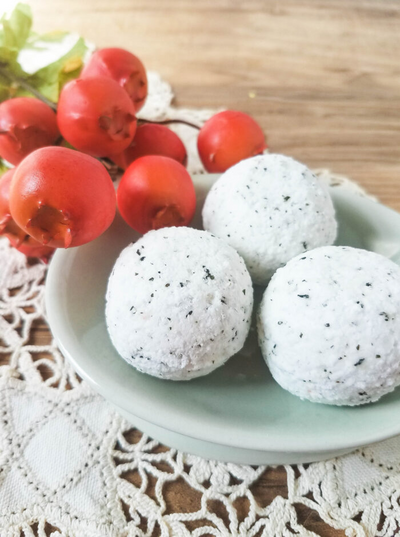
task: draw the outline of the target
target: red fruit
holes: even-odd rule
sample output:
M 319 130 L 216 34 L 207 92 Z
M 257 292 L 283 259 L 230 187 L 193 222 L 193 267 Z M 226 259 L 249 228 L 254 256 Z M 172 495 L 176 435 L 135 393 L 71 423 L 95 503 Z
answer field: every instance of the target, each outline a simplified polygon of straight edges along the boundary
M 0 178 L 0 233 L 6 236 L 9 240 L 12 246 L 29 257 L 37 257 L 46 262 L 55 249 L 53 247 L 44 246 L 28 235 L 15 223 L 11 216 L 9 205 L 9 197 L 11 181 L 15 171 L 15 167 L 3 174 Z
M 9 204 L 10 185 L 16 168 L 13 168 L 4 173 L 0 178 L 0 234 L 7 236 L 10 240 L 13 239 L 14 244 L 20 245 L 26 237 L 26 233 L 16 224 L 11 215 Z
M 57 139 L 60 135 L 57 125 L 56 113 L 47 105 L 37 99 L 28 97 L 22 97 L 7 100 L 0 104 L 0 156 L 15 166 L 27 155 L 38 148 L 54 144 Z
M 16 170 L 11 182 L 10 195 L 10 204 L 11 214 L 16 223 L 27 233 L 42 244 L 54 247 L 63 247 L 78 246 L 93 240 L 105 231 L 113 221 L 116 208 L 115 190 L 111 178 L 102 164 L 90 156 L 62 147 L 46 147 L 38 150 L 26 157 Z
M 139 125 L 131 145 L 122 153 L 118 155 L 112 155 L 111 157 L 114 162 L 124 170 L 135 160 L 143 156 L 150 155 L 159 155 L 169 157 L 179 162 L 185 166 L 187 161 L 187 153 L 182 141 L 175 133 L 168 128 L 162 125 L 156 124 L 146 124 Z
M 127 169 L 123 175 L 117 191 L 117 202 L 118 208 L 123 218 L 132 228 L 141 233 L 145 233 L 149 230 L 172 226 L 183 226 L 188 224 L 194 215 L 196 204 L 196 196 L 192 180 L 186 169 L 176 161 L 170 158 L 162 156 L 144 156 L 133 162 Z
M 57 115 L 59 129 L 63 137 L 75 148 L 96 157 L 106 156 L 111 154 L 120 153 L 130 145 L 136 130 L 136 122 L 134 106 L 125 91 L 113 80 L 109 78 L 88 78 L 72 80 L 62 90 L 59 101 Z
M 201 160 L 205 168 L 208 172 L 215 173 L 223 172 L 235 164 L 242 160 L 262 153 L 267 147 L 263 131 L 256 121 L 248 115 L 241 112 L 228 110 L 216 114 L 209 119 L 200 130 L 198 138 L 198 149 Z
M 134 55 L 128 51 L 120 48 L 106 48 L 95 51 L 84 68 L 80 76 L 82 78 L 105 76 L 115 80 L 120 86 L 124 88 L 133 102 L 136 112 L 141 109 L 144 104 L 147 94 L 148 89 L 146 71 L 141 61 Z
M 48 246 L 43 245 L 28 235 L 27 234 L 25 240 L 20 244 L 10 237 L 8 237 L 11 244 L 14 247 L 19 251 L 28 257 L 40 258 L 43 262 L 48 263 L 50 256 L 55 252 L 55 248 Z

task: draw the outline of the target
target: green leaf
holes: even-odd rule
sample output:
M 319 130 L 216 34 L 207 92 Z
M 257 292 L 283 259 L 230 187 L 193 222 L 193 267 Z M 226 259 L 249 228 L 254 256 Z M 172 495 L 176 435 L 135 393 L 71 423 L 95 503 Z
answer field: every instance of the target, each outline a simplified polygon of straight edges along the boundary
M 0 158 L 0 177 L 6 172 L 10 169 L 10 166 L 6 165 L 6 164 L 4 160 Z
M 27 4 L 23 4 L 19 3 L 13 11 L 9 20 L 9 25 L 14 36 L 15 46 L 20 49 L 24 46 L 27 39 L 30 33 L 31 28 L 32 24 L 32 15 L 30 6 Z
M 59 94 L 64 84 L 70 80 L 78 76 L 83 66 L 83 58 L 86 51 L 87 47 L 83 39 L 79 38 L 73 47 L 65 54 L 61 58 L 47 66 L 41 69 L 29 77 L 27 81 L 31 84 L 47 98 L 54 102 L 58 101 Z
M 77 151 L 77 149 L 72 145 L 64 139 L 63 140 L 61 144 L 60 143 L 61 147 L 63 147 L 67 148 Z
M 22 88 L 23 82 L 27 83 L 34 89 L 53 102 L 57 102 L 60 91 L 65 83 L 74 78 L 78 77 L 83 66 L 83 58 L 88 49 L 82 37 L 76 40 L 68 39 L 68 33 L 59 31 L 39 35 L 31 31 L 32 17 L 29 5 L 19 3 L 11 15 L 0 17 L 0 102 L 11 97 L 31 95 L 29 90 Z M 38 55 L 38 64 L 43 66 L 46 62 L 51 62 L 32 74 L 35 63 L 34 59 L 36 51 Z M 52 48 L 56 55 L 45 52 Z M 55 62 L 57 54 L 63 54 Z M 69 45 L 72 40 L 73 44 Z
M 3 83 L 0 79 L 0 102 L 4 102 L 3 101 L 8 99 L 11 98 L 12 94 L 11 93 L 11 89 L 8 83 Z
M 17 60 L 19 52 L 26 42 L 29 35 L 32 22 L 31 10 L 29 6 L 25 4 L 18 4 L 9 17 L 5 15 L 0 19 L 0 65 L 15 74 L 21 76 L 23 72 Z
M 31 31 L 30 38 L 25 45 L 33 48 L 39 48 L 39 49 L 43 48 L 38 42 L 54 43 L 58 43 L 64 39 L 69 33 L 69 32 L 58 30 L 50 32 L 41 35 Z
M 29 35 L 32 24 L 32 17 L 30 5 L 19 3 L 9 17 L 5 15 L 0 19 L 0 42 L 2 46 L 18 52 L 25 44 Z
M 9 72 L 13 73 L 15 75 L 20 76 L 24 76 L 24 73 L 16 58 L 17 58 L 17 55 L 14 55 L 12 49 L 8 49 L 4 47 L 0 47 L 0 67 L 5 68 Z
M 14 68 L 17 62 L 18 50 L 14 48 L 10 48 L 5 46 L 0 46 L 0 63 L 1 67 Z

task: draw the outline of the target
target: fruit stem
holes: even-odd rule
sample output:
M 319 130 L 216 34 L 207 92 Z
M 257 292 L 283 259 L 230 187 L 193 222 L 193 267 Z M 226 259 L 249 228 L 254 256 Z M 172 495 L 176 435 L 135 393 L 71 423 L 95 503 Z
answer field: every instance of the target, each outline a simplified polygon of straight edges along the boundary
M 114 163 L 107 157 L 98 157 L 97 160 L 102 163 L 107 170 L 111 176 L 112 180 L 115 181 L 116 179 L 116 174 L 122 171 L 124 171 Z M 61 135 L 54 143 L 55 146 L 59 146 L 63 143 L 64 139 Z M 1 130 L 0 133 L 1 135 Z
M 56 113 L 57 109 L 57 104 L 53 102 L 47 98 L 37 90 L 28 82 L 24 79 L 7 70 L 7 66 L 4 62 L 0 62 L 0 74 L 12 82 L 16 83 L 21 87 L 28 91 L 37 98 L 52 108 Z M 198 125 L 181 119 L 172 119 L 160 121 L 155 121 L 144 119 L 140 119 L 139 123 L 161 124 L 164 125 L 177 123 L 178 124 L 184 124 L 195 129 L 199 130 L 202 128 Z
M 103 165 L 106 169 L 110 175 L 113 181 L 115 181 L 117 177 L 116 176 L 119 172 L 123 172 L 124 170 L 114 163 L 109 159 L 109 158 L 106 157 L 102 158 L 98 158 L 98 159 Z
M 37 98 L 49 106 L 53 110 L 57 113 L 57 104 L 49 100 L 24 79 L 7 70 L 7 64 L 0 62 L 0 75 L 17 84 L 21 87 L 28 91 Z M 195 129 L 200 130 L 201 127 L 197 125 L 187 121 L 179 119 L 174 119 L 159 121 L 155 121 L 144 119 L 140 119 L 137 123 L 164 124 L 171 124 L 175 123 L 180 124 L 184 124 Z M 105 167 L 114 181 L 116 179 L 116 175 L 121 169 L 106 157 L 104 158 L 97 158 Z M 61 136 L 56 140 L 55 145 L 61 145 L 63 139 Z M 4 134 L 1 131 L 0 134 Z
M 152 219 L 152 229 L 159 229 L 163 227 L 169 227 L 175 225 L 181 225 L 185 220 L 178 207 L 174 204 L 170 205 L 167 205 L 157 210 Z
M 174 119 L 159 121 L 155 121 L 144 119 L 139 119 L 138 121 L 139 125 L 140 123 L 159 124 L 164 125 L 177 123 L 178 124 L 183 124 L 199 130 L 202 128 L 200 126 L 182 119 Z
M 50 107 L 55 111 L 57 110 L 57 106 L 55 103 L 48 99 L 27 82 L 27 81 L 11 72 L 6 69 L 6 65 L 4 63 L 0 63 L 0 74 L 12 82 L 17 84 L 34 95 L 37 98 L 46 104 Z

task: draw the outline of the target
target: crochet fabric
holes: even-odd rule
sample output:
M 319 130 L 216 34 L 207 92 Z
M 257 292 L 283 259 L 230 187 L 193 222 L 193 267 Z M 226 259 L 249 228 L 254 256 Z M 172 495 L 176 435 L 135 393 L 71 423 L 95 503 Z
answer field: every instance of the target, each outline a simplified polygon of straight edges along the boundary
M 287 493 L 277 496 L 266 506 L 259 503 L 255 489 L 266 468 L 228 464 L 207 460 L 166 448 L 134 429 L 82 381 L 63 358 L 53 341 L 44 346 L 34 345 L 31 331 L 45 316 L 43 299 L 47 266 L 43 264 L 28 264 L 24 255 L 9 247 L 7 240 L 0 239 L 0 364 L 0 496 L 0 537 L 56 536 L 97 537 L 171 536 L 266 537 L 316 536 L 297 521 L 296 507 L 301 504 L 316 511 L 331 528 L 345 529 L 347 537 L 393 537 L 400 520 L 400 438 L 395 438 L 328 462 L 286 467 Z M 170 86 L 154 73 L 149 73 L 150 97 L 140 115 L 149 119 L 182 118 L 201 125 L 213 112 L 177 109 L 171 106 L 173 96 Z M 190 172 L 202 172 L 196 149 L 196 130 L 186 126 L 173 125 L 188 147 Z M 197 500 L 172 509 L 169 492 L 174 485 L 194 493 Z M 363 194 L 362 190 L 350 181 L 321 169 L 319 177 L 331 184 Z M 222 505 L 225 516 L 216 514 L 215 501 Z

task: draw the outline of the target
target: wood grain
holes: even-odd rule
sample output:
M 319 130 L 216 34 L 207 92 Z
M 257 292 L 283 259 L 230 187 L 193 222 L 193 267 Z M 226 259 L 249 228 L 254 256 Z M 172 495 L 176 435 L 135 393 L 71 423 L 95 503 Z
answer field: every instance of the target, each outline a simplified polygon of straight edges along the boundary
M 148 69 L 158 70 L 174 87 L 177 104 L 190 107 L 233 108 L 249 112 L 260 122 L 267 134 L 271 150 L 292 155 L 312 167 L 327 167 L 354 179 L 392 208 L 400 210 L 400 2 L 391 0 L 291 0 L 272 1 L 264 0 L 89 0 L 31 0 L 36 31 L 51 31 L 58 28 L 76 31 L 99 46 L 119 46 L 127 48 L 141 57 Z M 259 502 L 266 506 L 276 495 L 286 495 L 285 471 L 281 468 L 267 471 L 254 487 Z M 298 506 L 299 521 L 322 537 L 344 536 L 344 532 L 328 528 L 313 511 Z M 169 509 L 190 510 L 197 500 L 183 485 L 170 491 L 168 499 Z M 38 342 L 48 340 L 47 327 L 36 326 L 35 336 Z
M 325 166 L 354 178 L 392 207 L 400 211 L 400 63 L 400 1 L 318 0 L 297 1 L 225 0 L 177 0 L 161 2 L 157 0 L 86 0 L 31 0 L 38 31 L 50 31 L 60 27 L 76 31 L 100 46 L 120 46 L 128 48 L 139 55 L 149 69 L 155 69 L 173 84 L 179 104 L 186 106 L 224 107 L 237 108 L 253 114 L 264 128 L 272 150 L 289 154 L 312 166 Z

